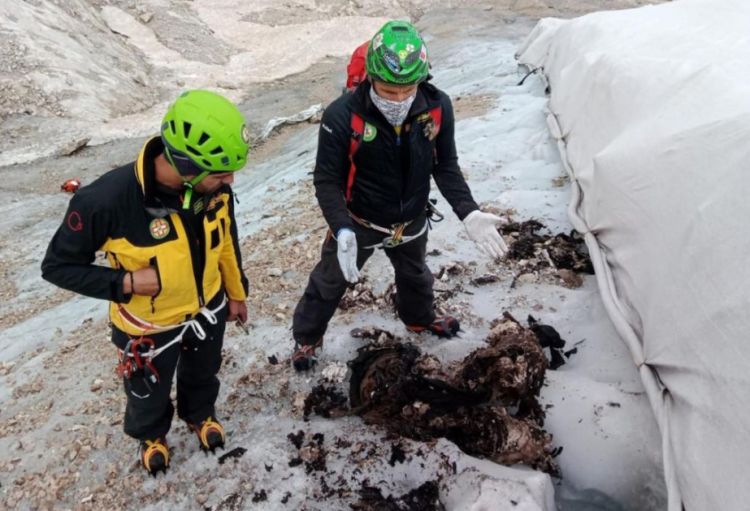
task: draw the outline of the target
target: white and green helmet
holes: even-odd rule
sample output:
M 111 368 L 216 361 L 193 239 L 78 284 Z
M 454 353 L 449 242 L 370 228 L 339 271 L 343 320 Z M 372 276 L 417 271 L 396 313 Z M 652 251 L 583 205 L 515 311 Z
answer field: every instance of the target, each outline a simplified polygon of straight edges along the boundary
M 389 21 L 373 37 L 368 48 L 366 60 L 366 70 L 368 75 L 374 79 L 388 83 L 403 85 L 408 85 L 422 82 L 429 76 L 429 64 L 426 45 L 415 27 L 410 23 L 403 21 Z

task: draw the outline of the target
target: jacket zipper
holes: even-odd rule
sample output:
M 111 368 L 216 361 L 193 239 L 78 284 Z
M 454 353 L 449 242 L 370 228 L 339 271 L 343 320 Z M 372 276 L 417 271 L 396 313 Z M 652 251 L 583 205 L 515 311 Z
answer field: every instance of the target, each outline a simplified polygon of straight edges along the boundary
M 151 308 L 151 312 L 155 314 L 155 301 L 157 297 L 161 292 L 162 288 L 161 274 L 160 273 L 157 257 L 155 256 L 149 259 L 149 265 L 154 267 L 157 275 L 157 280 L 159 288 L 156 294 L 152 295 L 150 300 Z
M 199 306 L 203 307 L 205 304 L 202 285 L 203 273 L 203 267 L 201 263 L 199 254 L 200 248 L 200 243 L 197 239 L 193 228 L 190 221 L 184 221 L 180 216 L 179 219 L 188 235 L 186 241 L 189 247 L 193 269 L 193 274 L 195 281 Z

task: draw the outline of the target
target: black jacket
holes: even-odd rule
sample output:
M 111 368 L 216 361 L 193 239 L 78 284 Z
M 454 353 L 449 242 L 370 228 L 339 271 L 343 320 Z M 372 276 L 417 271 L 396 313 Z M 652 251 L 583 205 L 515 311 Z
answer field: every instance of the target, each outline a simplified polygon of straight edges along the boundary
M 118 329 L 134 335 L 143 333 L 132 320 L 133 317 L 161 326 L 175 325 L 191 317 L 223 288 L 232 300 L 246 300 L 248 283 L 243 273 L 233 209 L 233 194 L 230 187 L 224 186 L 211 196 L 194 201 L 194 210 L 202 203 L 202 209 L 195 215 L 170 206 L 168 199 L 157 190 L 153 160 L 164 150 L 161 140 L 156 137 L 146 143 L 137 161 L 106 173 L 89 185 L 80 189 L 72 198 L 63 223 L 51 241 L 42 265 L 43 278 L 61 287 L 85 295 L 110 301 L 110 319 Z M 155 297 L 123 294 L 123 279 L 127 271 L 135 271 L 150 266 L 156 269 L 161 289 Z M 98 250 L 105 251 L 110 268 L 93 264 Z
M 439 189 L 461 220 L 478 208 L 459 168 L 454 139 L 454 117 L 451 102 L 447 95 L 429 83 L 421 84 L 406 120 L 400 137 L 369 98 L 370 83 L 364 82 L 353 93 L 343 95 L 327 107 L 322 118 L 314 177 L 316 196 L 327 222 L 334 233 L 344 227 L 352 227 L 352 219 L 348 216 L 345 198 L 346 183 L 350 167 L 348 156 L 352 133 L 351 122 L 352 112 L 357 112 L 369 126 L 367 134 L 362 139 L 353 159 L 357 169 L 349 207 L 354 214 L 376 224 L 386 226 L 415 219 L 425 210 L 430 192 L 430 176 L 433 176 Z M 436 138 L 430 140 L 424 125 L 432 119 L 426 113 L 438 106 L 442 106 L 442 120 L 440 130 Z

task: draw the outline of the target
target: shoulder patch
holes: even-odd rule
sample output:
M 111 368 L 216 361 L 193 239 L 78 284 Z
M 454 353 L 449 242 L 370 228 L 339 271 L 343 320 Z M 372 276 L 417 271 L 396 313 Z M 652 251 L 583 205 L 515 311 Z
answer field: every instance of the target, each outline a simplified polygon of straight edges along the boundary
M 83 231 L 83 222 L 80 213 L 76 211 L 71 211 L 66 220 L 67 225 L 71 231 L 78 232 Z
M 321 123 L 321 125 L 322 129 L 323 129 L 330 134 L 334 133 L 333 132 L 333 130 L 328 126 L 324 123 Z
M 363 139 L 365 142 L 369 142 L 373 140 L 377 135 L 377 128 L 371 124 L 366 122 L 364 128 L 363 135 Z

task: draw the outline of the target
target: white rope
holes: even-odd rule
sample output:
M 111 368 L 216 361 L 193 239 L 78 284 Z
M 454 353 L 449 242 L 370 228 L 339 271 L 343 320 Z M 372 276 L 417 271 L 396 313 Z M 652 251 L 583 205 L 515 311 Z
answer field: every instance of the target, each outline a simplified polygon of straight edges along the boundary
M 198 320 L 198 315 L 202 315 L 211 325 L 215 325 L 219 322 L 216 314 L 226 305 L 227 301 L 225 296 L 221 303 L 213 310 L 203 307 L 194 317 L 187 321 L 173 326 L 170 330 L 182 327 L 179 333 L 168 343 L 157 349 L 152 349 L 140 356 L 151 360 L 173 345 L 181 342 L 188 329 L 192 329 L 196 337 L 201 341 L 205 340 L 207 335 L 205 330 Z M 133 353 L 127 353 L 126 356 L 133 357 Z

